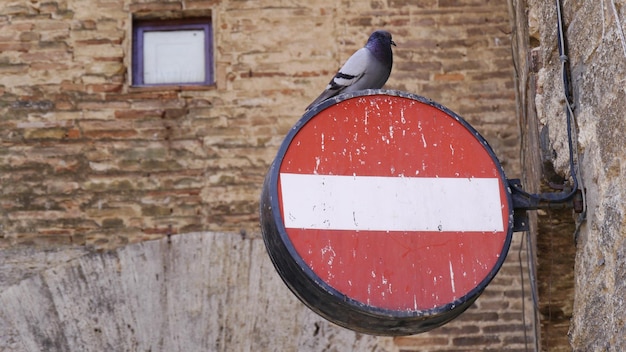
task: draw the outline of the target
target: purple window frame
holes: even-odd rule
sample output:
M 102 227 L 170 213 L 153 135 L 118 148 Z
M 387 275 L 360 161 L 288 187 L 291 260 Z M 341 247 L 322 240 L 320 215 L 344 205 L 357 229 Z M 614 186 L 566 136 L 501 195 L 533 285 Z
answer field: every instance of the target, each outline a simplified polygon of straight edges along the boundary
M 203 18 L 199 19 L 190 19 L 168 20 L 157 21 L 153 20 L 145 21 L 133 21 L 132 73 L 132 86 L 169 86 L 173 85 L 178 86 L 210 85 L 214 84 L 213 59 L 213 36 L 211 22 L 210 18 Z M 156 31 L 177 31 L 179 30 L 203 30 L 205 34 L 205 77 L 204 81 L 194 82 L 174 82 L 150 84 L 144 83 L 143 44 L 143 37 L 145 32 Z

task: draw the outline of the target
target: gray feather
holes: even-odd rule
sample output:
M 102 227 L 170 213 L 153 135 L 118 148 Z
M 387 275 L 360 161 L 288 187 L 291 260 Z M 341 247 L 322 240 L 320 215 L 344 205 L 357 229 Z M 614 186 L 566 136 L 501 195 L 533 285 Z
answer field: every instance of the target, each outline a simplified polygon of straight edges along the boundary
M 374 31 L 365 46 L 354 53 L 339 70 L 331 80 L 326 88 L 319 97 L 314 100 L 306 109 L 307 110 L 320 103 L 338 94 L 352 92 L 367 89 L 379 89 L 383 87 L 387 80 L 390 74 L 393 62 L 393 58 L 391 49 L 391 45 L 395 45 L 388 31 Z

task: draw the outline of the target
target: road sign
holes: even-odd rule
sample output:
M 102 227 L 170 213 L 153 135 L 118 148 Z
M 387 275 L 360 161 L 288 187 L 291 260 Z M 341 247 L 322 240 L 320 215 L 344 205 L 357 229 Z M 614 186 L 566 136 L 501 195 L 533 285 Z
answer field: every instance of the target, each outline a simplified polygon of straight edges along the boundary
M 337 324 L 362 332 L 387 335 L 415 334 L 437 327 L 456 317 L 471 305 L 495 275 L 505 258 L 511 240 L 513 215 L 509 188 L 502 168 L 486 141 L 465 121 L 449 110 L 422 97 L 395 91 L 371 90 L 342 96 L 324 103 L 306 114 L 287 135 L 266 177 L 261 202 L 261 221 L 266 246 L 279 274 L 294 293 L 313 310 Z

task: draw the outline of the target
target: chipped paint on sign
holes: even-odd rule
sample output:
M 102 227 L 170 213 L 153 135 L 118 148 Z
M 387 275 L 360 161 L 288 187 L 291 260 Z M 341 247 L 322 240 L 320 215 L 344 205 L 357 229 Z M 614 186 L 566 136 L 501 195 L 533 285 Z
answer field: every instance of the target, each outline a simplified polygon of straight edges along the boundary
M 437 108 L 407 98 L 369 97 L 346 101 L 327 107 L 300 129 L 285 152 L 278 174 L 280 212 L 291 243 L 306 265 L 332 288 L 349 298 L 377 308 L 413 311 L 442 307 L 466 295 L 489 276 L 507 240 L 507 230 L 510 220 L 506 191 L 500 170 L 475 134 Z
M 450 275 L 451 287 L 452 293 L 456 293 L 455 282 L 454 277 L 454 273 L 452 265 L 452 261 L 450 261 L 449 264 Z

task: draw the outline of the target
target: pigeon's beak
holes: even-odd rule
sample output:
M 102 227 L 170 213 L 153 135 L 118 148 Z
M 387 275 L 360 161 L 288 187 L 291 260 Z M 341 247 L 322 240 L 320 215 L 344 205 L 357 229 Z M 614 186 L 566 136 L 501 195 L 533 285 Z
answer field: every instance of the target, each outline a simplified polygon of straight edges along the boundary
M 391 41 L 391 45 L 396 46 L 396 44 L 392 39 Z

